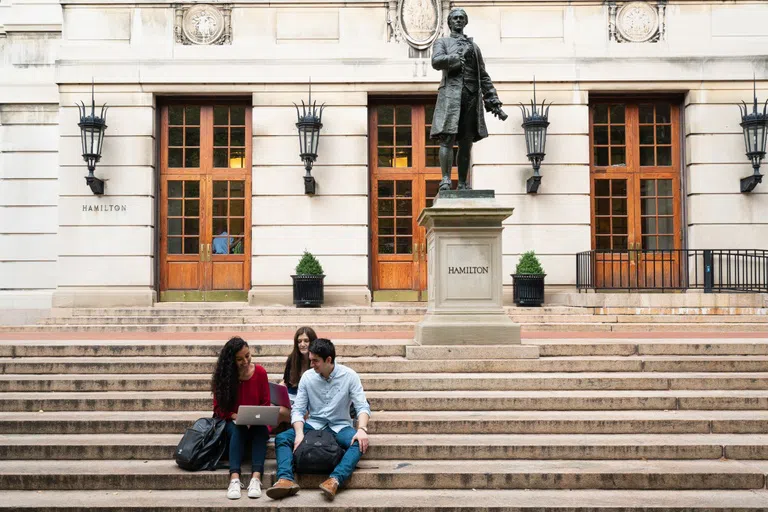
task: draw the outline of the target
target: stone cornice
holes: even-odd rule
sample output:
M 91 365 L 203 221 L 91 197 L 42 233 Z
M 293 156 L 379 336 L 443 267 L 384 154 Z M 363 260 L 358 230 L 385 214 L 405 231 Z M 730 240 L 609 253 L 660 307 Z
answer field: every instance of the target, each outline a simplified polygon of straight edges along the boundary
M 233 1 L 215 0 L 202 1 L 198 0 L 187 1 L 179 0 L 58 0 L 62 6 L 75 5 L 97 5 L 101 7 L 107 7 L 120 5 L 160 7 L 177 5 L 212 4 L 228 3 L 236 6 L 291 7 L 343 7 L 347 6 L 376 5 L 387 6 L 389 0 L 237 0 Z M 511 6 L 530 7 L 553 6 L 600 5 L 607 4 L 609 0 L 458 0 L 450 3 L 463 6 L 487 6 L 506 7 Z M 668 5 L 690 4 L 711 5 L 723 5 L 723 0 L 669 0 Z M 764 4 L 764 0 L 729 0 L 729 5 Z M 630 0 L 614 0 L 615 2 L 622 3 Z M 654 4 L 656 0 L 649 0 Z

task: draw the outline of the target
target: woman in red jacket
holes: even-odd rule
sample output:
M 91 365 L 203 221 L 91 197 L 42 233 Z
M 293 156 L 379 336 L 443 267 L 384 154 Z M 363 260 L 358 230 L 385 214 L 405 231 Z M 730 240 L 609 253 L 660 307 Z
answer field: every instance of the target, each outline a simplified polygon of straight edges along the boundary
M 227 493 L 228 499 L 238 499 L 242 496 L 240 489 L 244 487 L 240 482 L 241 466 L 247 440 L 252 440 L 252 477 L 248 486 L 248 497 L 258 499 L 261 495 L 261 481 L 266 453 L 266 447 L 269 436 L 267 427 L 259 425 L 239 426 L 235 424 L 239 405 L 270 406 L 270 393 L 267 374 L 264 368 L 251 362 L 251 354 L 248 344 L 241 337 L 233 337 L 222 347 L 212 378 L 213 404 L 215 416 L 227 420 L 226 429 L 229 440 L 229 465 L 230 481 Z

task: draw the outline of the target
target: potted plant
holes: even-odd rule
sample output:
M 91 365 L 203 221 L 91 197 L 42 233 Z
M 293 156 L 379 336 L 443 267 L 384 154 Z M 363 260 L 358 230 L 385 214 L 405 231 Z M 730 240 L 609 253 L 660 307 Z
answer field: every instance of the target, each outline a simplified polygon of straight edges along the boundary
M 541 306 L 544 301 L 544 279 L 546 275 L 538 259 L 533 251 L 528 251 L 521 255 L 514 274 L 512 274 L 513 280 L 513 293 L 514 303 L 519 306 Z
M 324 302 L 324 285 L 323 281 L 325 276 L 320 262 L 309 252 L 305 250 L 303 255 L 296 268 L 296 275 L 292 275 L 293 283 L 293 302 L 298 307 L 319 307 Z

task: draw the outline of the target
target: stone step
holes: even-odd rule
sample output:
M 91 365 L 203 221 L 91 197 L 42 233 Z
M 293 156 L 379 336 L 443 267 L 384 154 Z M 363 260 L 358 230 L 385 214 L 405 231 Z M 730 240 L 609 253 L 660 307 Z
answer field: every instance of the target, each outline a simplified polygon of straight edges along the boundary
M 411 460 L 387 461 L 362 459 L 346 486 L 352 489 L 460 489 L 635 489 L 639 490 L 724 489 L 764 489 L 768 462 L 748 461 L 708 460 L 701 461 L 671 460 L 636 461 L 500 460 Z M 216 489 L 223 491 L 228 477 L 225 471 L 186 472 L 178 468 L 173 462 L 164 460 L 34 461 L 8 460 L 0 468 L 0 490 L 77 490 L 118 489 L 122 491 L 144 489 Z M 298 483 L 305 488 L 315 487 L 327 477 L 320 475 L 298 475 Z M 267 459 L 263 481 L 264 485 L 272 485 L 274 478 L 275 462 Z
M 482 434 L 440 435 L 376 434 L 371 436 L 370 447 L 365 460 L 482 460 L 505 459 L 572 460 L 705 459 L 768 460 L 768 435 L 724 434 L 578 435 L 488 435 Z M 181 434 L 158 435 L 126 434 L 35 435 L 0 435 L 0 460 L 172 460 L 175 448 L 180 440 Z M 269 442 L 267 456 L 274 459 L 274 443 Z
M 436 373 L 440 372 L 461 373 L 537 372 L 768 372 L 768 356 L 688 356 L 641 356 L 619 357 L 608 356 L 552 357 L 536 359 L 502 360 L 410 360 L 395 356 L 374 358 L 368 357 L 352 358 L 340 357 L 338 361 L 361 373 Z M 22 358 L 0 357 L 0 374 L 126 374 L 210 374 L 213 370 L 216 358 L 212 357 L 123 357 L 119 358 L 87 357 L 28 357 Z M 260 357 L 253 360 L 263 366 L 268 373 L 279 374 L 284 371 L 285 357 Z
M 768 410 L 768 390 L 684 390 L 568 391 L 456 391 L 449 393 L 438 391 L 374 391 L 365 393 L 373 411 L 451 411 L 558 410 Z M 203 410 L 211 406 L 211 392 L 176 392 L 168 391 L 116 392 L 92 392 L 0 393 L 0 412 L 65 411 L 157 411 L 178 410 L 182 411 Z
M 417 434 L 426 435 L 449 434 L 716 434 L 768 434 L 768 411 L 752 410 L 652 410 L 630 411 L 606 411 L 375 411 L 370 421 L 371 434 Z M 154 411 L 149 414 L 139 411 L 11 412 L 0 412 L 0 434 L 170 434 L 179 435 L 197 419 L 211 416 L 210 407 L 199 411 Z
M 231 332 L 234 326 L 244 331 L 257 332 L 283 332 L 295 330 L 304 323 L 200 324 L 201 323 L 146 325 L 132 323 L 121 325 L 90 324 L 86 325 L 28 325 L 0 326 L 0 333 L 35 333 L 44 332 L 67 333 L 79 332 L 96 333 L 132 333 L 136 332 L 161 333 Z M 717 323 L 691 322 L 610 323 L 596 322 L 558 322 L 524 323 L 525 332 L 637 332 L 682 333 L 698 332 L 705 333 L 713 332 L 738 333 L 768 332 L 768 323 L 762 322 Z M 399 322 L 337 323 L 313 321 L 312 325 L 317 329 L 335 332 L 399 332 L 412 330 L 412 326 Z
M 635 373 L 493 373 L 440 373 L 420 375 L 408 374 L 360 374 L 361 380 L 366 391 L 408 391 L 507 390 L 607 390 L 741 389 L 768 390 L 768 373 Z M 210 376 L 206 374 L 111 374 L 107 375 L 89 374 L 47 375 L 21 374 L 0 374 L 0 392 L 21 392 L 167 391 L 208 391 L 210 387 Z M 269 374 L 270 381 L 280 381 L 282 374 Z
M 221 340 L 26 340 L 0 340 L 0 357 L 62 357 L 201 356 L 216 357 L 223 344 Z M 768 355 L 768 343 L 765 339 L 699 340 L 605 340 L 600 341 L 584 340 L 563 340 L 525 339 L 524 344 L 538 345 L 541 357 L 566 356 L 695 355 Z M 334 340 L 339 355 L 343 357 L 405 356 L 407 346 L 418 347 L 413 340 L 349 339 Z M 292 348 L 291 340 L 259 340 L 250 342 L 253 355 L 261 357 L 287 357 Z
M 296 496 L 276 502 L 265 497 L 254 500 L 244 497 L 236 501 L 224 499 L 225 487 L 213 490 L 186 490 L 181 494 L 175 490 L 152 490 L 66 491 L 5 491 L 0 502 L 0 510 L 35 512 L 65 511 L 70 512 L 116 511 L 124 512 L 128 510 L 182 512 L 210 512 L 247 508 L 286 512 L 346 512 L 350 511 L 383 512 L 563 512 L 627 511 L 652 510 L 656 512 L 762 512 L 768 507 L 768 490 L 560 490 L 444 489 L 437 490 L 415 489 L 382 490 L 366 489 L 343 489 L 332 503 L 324 500 L 316 488 L 305 488 Z

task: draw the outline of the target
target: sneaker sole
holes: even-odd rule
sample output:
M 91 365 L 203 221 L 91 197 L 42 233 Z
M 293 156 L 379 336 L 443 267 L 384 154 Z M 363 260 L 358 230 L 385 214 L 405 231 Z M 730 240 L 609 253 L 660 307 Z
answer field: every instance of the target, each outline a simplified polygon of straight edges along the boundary
M 335 494 L 329 491 L 322 487 L 320 487 L 320 488 L 325 499 L 329 501 L 333 501 L 335 498 Z
M 291 487 L 287 488 L 271 488 L 266 491 L 267 496 L 272 499 L 280 499 L 292 496 L 298 493 L 300 489 L 299 487 Z

